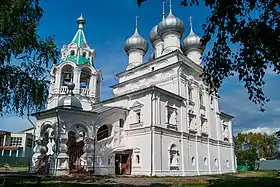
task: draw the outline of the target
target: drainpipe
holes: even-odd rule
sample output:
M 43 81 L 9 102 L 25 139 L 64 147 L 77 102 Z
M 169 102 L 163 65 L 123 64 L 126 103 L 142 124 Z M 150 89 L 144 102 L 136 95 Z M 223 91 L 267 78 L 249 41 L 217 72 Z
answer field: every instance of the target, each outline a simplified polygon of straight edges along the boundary
M 58 154 L 59 150 L 59 127 L 60 123 L 59 114 L 59 108 L 57 108 L 56 111 L 57 122 L 56 135 L 56 148 L 55 150 L 56 154 L 55 163 L 55 167 L 54 176 L 57 171 L 58 157 L 59 152 Z
M 28 113 L 27 118 L 28 120 L 33 127 L 33 133 L 32 144 L 32 148 L 30 152 L 31 152 L 30 157 L 29 155 L 30 159 L 29 162 L 29 166 L 28 173 L 31 174 L 31 164 L 33 153 L 34 146 L 35 136 L 35 131 L 36 127 L 34 123 L 31 121 L 29 116 L 30 116 Z
M 154 90 L 154 86 L 153 88 L 151 98 L 151 171 L 150 175 L 153 176 L 153 125 L 154 127 L 153 122 L 153 100 Z
M 98 116 L 96 120 L 93 125 L 93 129 L 94 133 L 93 131 L 94 135 L 93 136 L 94 140 L 93 138 L 94 143 L 93 141 L 94 146 L 93 155 L 93 161 L 92 165 L 93 163 L 92 167 L 93 165 L 92 172 L 95 173 L 95 161 L 96 147 L 96 127 L 95 126 L 101 115 L 99 113 Z

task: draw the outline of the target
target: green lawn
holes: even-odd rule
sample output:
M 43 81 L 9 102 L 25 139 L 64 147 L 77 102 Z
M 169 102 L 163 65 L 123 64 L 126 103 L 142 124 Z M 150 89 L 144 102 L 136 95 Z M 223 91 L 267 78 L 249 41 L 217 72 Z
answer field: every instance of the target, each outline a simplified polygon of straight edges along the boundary
M 4 186 L 22 186 L 63 187 L 87 187 L 120 186 L 129 186 L 133 187 L 138 186 L 173 187 L 214 187 L 275 187 L 280 187 L 280 177 L 276 176 L 276 171 L 258 171 L 256 172 L 241 172 L 234 174 L 213 175 L 209 176 L 189 177 L 108 177 L 96 177 L 92 176 L 86 177 L 58 177 L 44 178 L 41 185 L 37 185 L 35 182 L 29 181 L 17 181 L 15 180 L 11 181 L 15 184 L 10 183 Z

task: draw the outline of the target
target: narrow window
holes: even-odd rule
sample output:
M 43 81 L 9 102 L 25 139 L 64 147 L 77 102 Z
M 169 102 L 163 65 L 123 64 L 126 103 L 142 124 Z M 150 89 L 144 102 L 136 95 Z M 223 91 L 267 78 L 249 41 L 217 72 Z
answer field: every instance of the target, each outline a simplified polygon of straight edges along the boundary
M 139 164 L 140 164 L 140 156 L 138 155 L 136 155 L 136 163 Z
M 201 93 L 199 93 L 199 98 L 201 107 L 202 106 L 204 106 L 203 99 L 203 94 Z
M 71 56 L 74 56 L 75 55 L 75 51 L 73 50 L 71 50 Z
M 207 166 L 207 158 L 204 158 L 204 165 Z
M 124 121 L 125 120 L 121 119 L 119 121 L 119 127 L 122 128 L 124 127 Z
M 192 101 L 192 88 L 189 87 L 188 91 L 189 101 Z
M 136 111 L 137 121 L 139 124 L 141 121 L 141 114 L 139 110 L 137 113 Z
M 194 167 L 195 163 L 195 157 L 192 157 L 192 164 Z
M 84 51 L 82 56 L 85 57 L 86 57 L 86 51 L 85 53 Z

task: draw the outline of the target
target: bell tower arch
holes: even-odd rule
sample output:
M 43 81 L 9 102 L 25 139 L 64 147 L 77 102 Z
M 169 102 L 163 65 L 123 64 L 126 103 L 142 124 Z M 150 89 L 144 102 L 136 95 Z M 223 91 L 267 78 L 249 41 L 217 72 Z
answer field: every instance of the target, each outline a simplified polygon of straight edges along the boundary
M 77 21 L 78 25 L 78 29 L 71 42 L 67 45 L 63 45 L 61 52 L 61 60 L 59 64 L 54 64 L 51 69 L 50 76 L 50 83 L 48 103 L 47 109 L 56 107 L 59 100 L 62 96 L 66 95 L 69 91 L 67 85 L 69 82 L 73 82 L 76 86 L 73 92 L 81 102 L 84 110 L 91 110 L 93 104 L 100 101 L 100 91 L 101 83 L 102 79 L 100 70 L 94 68 L 95 50 L 91 48 L 87 43 L 86 38 L 84 32 L 84 26 L 86 22 L 84 18 L 80 16 Z

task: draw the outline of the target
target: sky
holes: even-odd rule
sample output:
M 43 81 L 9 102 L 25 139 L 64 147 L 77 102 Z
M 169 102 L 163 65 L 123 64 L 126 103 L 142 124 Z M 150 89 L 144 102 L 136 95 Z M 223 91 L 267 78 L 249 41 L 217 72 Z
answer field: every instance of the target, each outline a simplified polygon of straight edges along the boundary
M 161 0 L 150 0 L 141 7 L 137 7 L 136 0 L 61 0 L 41 0 L 44 14 L 41 20 L 38 32 L 41 37 L 55 36 L 55 42 L 59 50 L 63 44 L 70 43 L 77 29 L 76 19 L 82 14 L 86 20 L 85 31 L 87 42 L 90 46 L 96 50 L 95 66 L 102 71 L 103 77 L 101 96 L 102 99 L 109 99 L 112 95 L 112 91 L 109 87 L 116 83 L 115 75 L 125 69 L 128 63 L 128 58 L 124 50 L 124 41 L 134 33 L 135 25 L 135 17 L 139 15 L 139 23 L 138 32 L 149 42 L 149 49 L 145 57 L 147 60 L 152 51 L 152 47 L 149 41 L 149 34 L 152 28 L 161 21 Z M 233 129 L 234 133 L 243 131 L 264 132 L 272 133 L 280 129 L 279 120 L 280 122 L 280 90 L 276 89 L 280 82 L 280 77 L 270 70 L 266 77 L 266 84 L 264 88 L 266 96 L 270 98 L 270 102 L 265 106 L 266 112 L 260 112 L 259 106 L 248 100 L 248 95 L 241 82 L 238 81 L 236 77 L 232 77 L 225 80 L 220 91 L 220 109 L 234 116 L 233 125 Z M 189 21 L 189 17 L 192 16 L 194 31 L 201 37 L 203 33 L 202 26 L 210 12 L 209 9 L 203 6 L 183 7 L 180 6 L 180 0 L 172 0 L 172 6 L 173 14 L 183 20 L 186 26 L 186 30 L 183 39 L 187 36 L 190 30 Z M 21 118 L 13 114 L 5 115 L 0 118 L 0 130 L 6 130 L 16 132 L 28 128 L 32 126 L 25 117 Z M 206 51 L 211 49 L 212 41 L 206 47 Z M 168 4 L 165 7 L 165 13 L 168 14 L 169 9 Z

